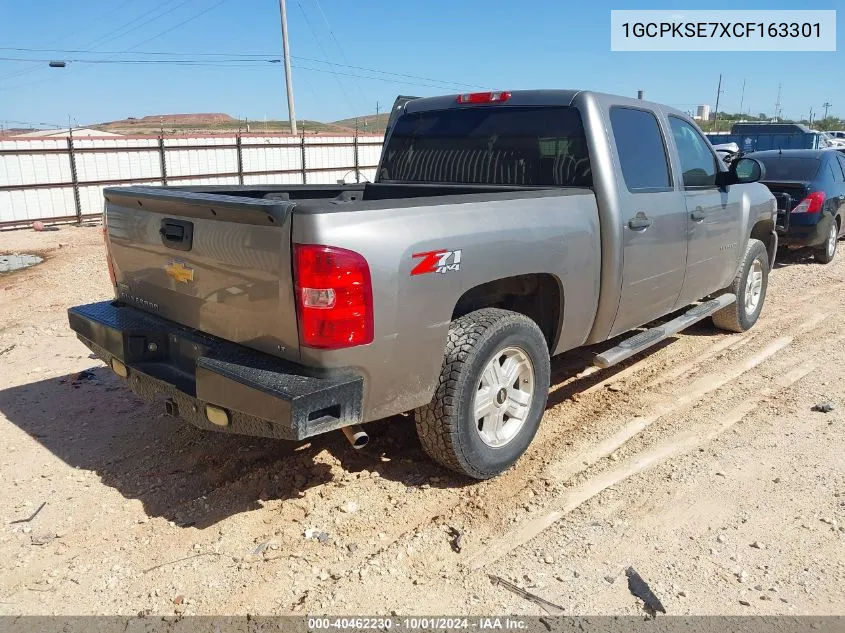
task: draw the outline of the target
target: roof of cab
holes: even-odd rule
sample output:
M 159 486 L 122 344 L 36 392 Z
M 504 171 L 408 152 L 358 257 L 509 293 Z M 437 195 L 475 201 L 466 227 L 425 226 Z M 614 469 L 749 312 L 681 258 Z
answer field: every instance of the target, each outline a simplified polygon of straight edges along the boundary
M 405 107 L 405 111 L 409 113 L 460 107 L 495 107 L 504 105 L 509 106 L 571 106 L 577 97 L 595 100 L 603 103 L 607 102 L 634 107 L 638 106 L 679 115 L 688 118 L 685 113 L 665 105 L 653 102 L 611 94 L 589 91 L 558 89 L 546 89 L 544 90 L 516 90 L 510 91 L 510 96 L 507 101 L 480 106 L 474 105 L 463 105 L 458 103 L 458 97 L 463 93 L 414 99 L 408 102 Z

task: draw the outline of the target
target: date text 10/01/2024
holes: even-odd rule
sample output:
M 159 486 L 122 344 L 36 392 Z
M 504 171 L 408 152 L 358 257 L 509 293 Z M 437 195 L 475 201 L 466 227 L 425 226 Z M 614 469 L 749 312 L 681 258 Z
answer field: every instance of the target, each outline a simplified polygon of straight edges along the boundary
M 487 630 L 523 630 L 529 627 L 523 619 L 508 617 L 454 618 L 441 617 L 381 618 L 359 618 L 308 618 L 307 625 L 309 630 L 320 630 L 345 629 L 358 630 L 365 629 L 384 630 L 394 628 L 412 630 L 466 630 L 470 629 Z

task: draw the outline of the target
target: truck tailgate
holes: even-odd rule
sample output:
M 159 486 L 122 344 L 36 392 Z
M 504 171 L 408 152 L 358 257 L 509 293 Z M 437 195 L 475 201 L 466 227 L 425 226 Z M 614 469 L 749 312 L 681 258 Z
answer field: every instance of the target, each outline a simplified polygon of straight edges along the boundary
M 107 190 L 105 219 L 108 243 L 116 280 L 118 298 L 128 304 L 205 333 L 288 359 L 298 359 L 298 336 L 291 265 L 290 220 L 293 204 L 286 201 L 191 192 L 177 189 L 129 187 Z

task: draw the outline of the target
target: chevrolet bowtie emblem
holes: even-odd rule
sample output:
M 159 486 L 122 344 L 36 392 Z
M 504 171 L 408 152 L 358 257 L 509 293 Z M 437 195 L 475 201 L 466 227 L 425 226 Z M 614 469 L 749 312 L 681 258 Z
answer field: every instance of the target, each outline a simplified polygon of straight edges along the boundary
M 166 273 L 177 282 L 184 283 L 192 282 L 194 278 L 194 269 L 191 268 L 178 261 L 170 261 L 165 268 Z

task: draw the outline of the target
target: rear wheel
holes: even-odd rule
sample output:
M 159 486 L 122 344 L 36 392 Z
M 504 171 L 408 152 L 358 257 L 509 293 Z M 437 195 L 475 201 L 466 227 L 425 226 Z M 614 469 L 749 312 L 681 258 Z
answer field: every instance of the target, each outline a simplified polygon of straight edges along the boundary
M 756 322 L 762 309 L 767 289 L 769 266 L 768 254 L 764 245 L 760 240 L 750 239 L 738 271 L 728 291 L 736 295 L 736 302 L 725 307 L 713 314 L 712 321 L 717 328 L 734 332 L 743 332 L 751 328 Z
M 838 241 L 839 226 L 835 219 L 831 223 L 831 224 L 825 244 L 820 248 L 815 250 L 814 257 L 815 261 L 822 264 L 829 264 L 834 258 L 836 253 Z
M 549 354 L 545 338 L 535 322 L 523 315 L 505 310 L 490 308 L 476 311 L 459 318 L 451 324 L 438 387 L 431 402 L 415 412 L 418 435 L 427 454 L 446 467 L 477 479 L 489 479 L 512 466 L 525 451 L 534 437 L 545 409 L 549 383 Z

